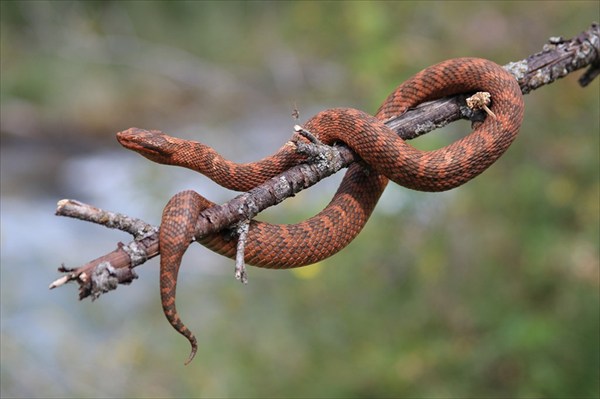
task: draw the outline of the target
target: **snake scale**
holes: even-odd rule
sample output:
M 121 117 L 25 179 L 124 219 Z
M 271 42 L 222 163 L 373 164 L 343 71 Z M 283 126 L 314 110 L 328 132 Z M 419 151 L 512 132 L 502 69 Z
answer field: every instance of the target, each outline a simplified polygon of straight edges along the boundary
M 310 119 L 303 127 L 325 144 L 344 143 L 360 156 L 364 163 L 354 163 L 348 169 L 339 188 L 328 206 L 315 216 L 297 224 L 283 225 L 251 221 L 246 244 L 245 260 L 248 264 L 268 268 L 292 268 L 314 263 L 335 254 L 351 242 L 364 226 L 389 180 L 408 188 L 424 191 L 442 191 L 457 187 L 477 176 L 498 159 L 515 139 L 523 118 L 524 106 L 522 95 L 516 80 L 500 66 L 490 61 L 476 58 L 458 58 L 445 61 L 427 68 L 405 81 L 390 94 L 374 116 L 355 109 L 337 108 L 323 111 Z M 117 138 L 122 145 L 158 163 L 181 166 L 200 172 L 226 188 L 245 192 L 304 160 L 289 141 L 273 155 L 253 163 L 239 164 L 226 160 L 213 149 L 200 143 L 173 138 L 160 132 L 132 128 L 117 134 Z M 409 145 L 383 123 L 388 120 L 423 102 L 451 95 L 477 91 L 489 92 L 492 99 L 491 108 L 496 117 L 488 117 L 468 135 L 445 147 L 431 151 L 421 151 Z M 164 209 L 159 236 L 161 257 L 160 268 L 161 299 L 164 312 L 171 325 L 190 341 L 192 349 L 186 364 L 191 361 L 197 350 L 196 338 L 180 319 L 175 306 L 177 276 L 183 254 L 194 238 L 194 230 L 198 213 L 214 204 L 193 191 L 185 191 L 173 196 Z M 216 233 L 199 239 L 201 244 L 218 253 L 234 259 L 236 251 L 236 242 L 222 233 Z

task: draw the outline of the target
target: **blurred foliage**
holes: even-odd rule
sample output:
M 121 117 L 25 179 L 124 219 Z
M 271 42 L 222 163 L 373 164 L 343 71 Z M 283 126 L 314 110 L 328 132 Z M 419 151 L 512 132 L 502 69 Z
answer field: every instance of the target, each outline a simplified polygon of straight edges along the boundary
M 345 251 L 319 264 L 290 272 L 250 269 L 250 284 L 242 289 L 226 276 L 184 280 L 178 299 L 180 313 L 200 339 L 200 350 L 190 367 L 179 367 L 187 354 L 187 344 L 168 327 L 158 309 L 158 290 L 136 309 L 135 317 L 116 315 L 122 290 L 136 290 L 136 284 L 113 293 L 116 309 L 101 300 L 92 309 L 125 319 L 113 337 L 94 337 L 97 347 L 75 337 L 63 342 L 51 361 L 41 361 L 3 327 L 2 396 L 143 397 L 599 397 L 599 222 L 599 82 L 581 90 L 572 76 L 528 95 L 526 117 L 519 139 L 497 165 L 461 189 L 441 194 L 424 194 L 391 187 L 363 233 Z M 549 36 L 572 37 L 600 18 L 599 2 L 341 2 L 1 1 L 2 86 L 0 92 L 3 146 L 10 140 L 51 138 L 61 144 L 95 136 L 112 143 L 114 132 L 131 125 L 170 129 L 172 135 L 203 119 L 217 126 L 233 116 L 266 111 L 288 112 L 296 101 L 308 109 L 312 104 L 349 105 L 373 111 L 397 83 L 429 64 L 455 56 L 480 56 L 503 64 L 536 53 Z M 110 316 L 95 321 L 91 316 L 77 322 L 87 325 L 89 335 Z M 314 212 L 297 205 L 285 209 L 297 217 Z M 157 186 L 148 188 L 148 195 L 173 194 Z M 201 259 L 204 250 L 192 248 L 186 258 Z M 436 135 L 429 140 L 438 145 L 448 141 Z M 212 139 L 214 144 L 227 140 L 224 134 Z M 84 360 L 75 348 L 87 348 Z

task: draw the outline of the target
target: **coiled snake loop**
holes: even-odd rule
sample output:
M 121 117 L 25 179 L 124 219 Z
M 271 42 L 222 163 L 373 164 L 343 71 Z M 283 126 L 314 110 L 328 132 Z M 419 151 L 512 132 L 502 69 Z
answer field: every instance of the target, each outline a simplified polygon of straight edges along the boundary
M 254 221 L 250 224 L 244 259 L 248 264 L 268 268 L 292 268 L 314 263 L 335 254 L 356 237 L 368 219 L 389 179 L 408 188 L 424 191 L 442 191 L 457 187 L 477 176 L 498 159 L 515 139 L 523 117 L 524 105 L 520 88 L 515 79 L 500 66 L 490 61 L 474 58 L 460 58 L 445 61 L 425 69 L 404 82 L 391 93 L 374 116 L 355 109 L 339 108 L 322 111 L 303 126 L 325 144 L 343 142 L 360 156 L 370 168 L 355 163 L 349 167 L 338 190 L 327 207 L 316 215 L 298 224 L 282 225 Z M 212 149 L 200 143 L 172 138 L 159 132 L 132 128 L 118 134 L 119 143 L 156 162 L 186 167 L 200 172 L 226 188 L 245 192 L 304 160 L 289 144 L 284 145 L 277 153 L 254 163 L 238 164 L 226 160 Z M 496 117 L 489 117 L 468 135 L 445 147 L 432 151 L 420 151 L 409 145 L 383 123 L 422 102 L 456 94 L 475 91 L 489 91 L 493 102 L 491 108 Z M 177 274 L 182 257 L 194 236 L 194 228 L 198 213 L 214 204 L 193 191 L 185 191 L 174 196 L 165 207 L 159 236 L 161 256 L 160 269 L 161 298 L 164 312 L 170 324 L 190 341 L 192 350 L 186 364 L 194 357 L 197 347 L 196 338 L 180 319 L 175 306 Z M 236 242 L 217 233 L 202 238 L 199 242 L 214 251 L 231 258 L 235 258 Z

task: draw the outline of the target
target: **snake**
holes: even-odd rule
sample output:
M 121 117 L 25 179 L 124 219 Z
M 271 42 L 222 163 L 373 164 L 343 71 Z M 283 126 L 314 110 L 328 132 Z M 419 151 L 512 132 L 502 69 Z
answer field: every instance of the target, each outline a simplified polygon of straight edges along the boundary
M 524 114 L 524 102 L 520 88 L 515 78 L 495 62 L 479 58 L 455 58 L 427 67 L 402 83 L 387 97 L 374 116 L 353 108 L 335 108 L 322 111 L 308 120 L 303 127 L 326 145 L 345 144 L 363 160 L 351 164 L 330 203 L 316 215 L 296 224 L 274 224 L 252 220 L 249 226 L 244 257 L 246 264 L 267 268 L 294 268 L 318 262 L 340 251 L 356 237 L 369 218 L 389 180 L 410 189 L 431 192 L 450 190 L 467 182 L 482 173 L 504 153 L 517 136 Z M 131 128 L 116 134 L 120 144 L 157 163 L 184 167 L 199 172 L 226 188 L 241 191 L 249 190 L 307 159 L 294 148 L 293 141 L 287 142 L 274 154 L 252 163 L 236 163 L 226 159 L 211 147 L 198 142 L 171 137 L 159 131 Z M 488 116 L 467 135 L 444 147 L 429 151 L 420 150 L 408 144 L 384 123 L 425 102 L 449 96 L 477 91 L 489 92 L 492 100 L 491 109 L 493 117 Z M 181 320 L 175 305 L 178 272 L 183 255 L 194 238 L 194 231 L 199 212 L 215 204 L 194 191 L 186 190 L 170 199 L 163 211 L 159 233 L 160 263 L 160 292 L 163 311 L 170 324 L 189 341 L 192 348 L 186 364 L 192 360 L 197 350 L 197 339 Z M 236 258 L 236 242 L 228 233 L 218 232 L 199 238 L 198 242 L 211 250 L 228 257 Z

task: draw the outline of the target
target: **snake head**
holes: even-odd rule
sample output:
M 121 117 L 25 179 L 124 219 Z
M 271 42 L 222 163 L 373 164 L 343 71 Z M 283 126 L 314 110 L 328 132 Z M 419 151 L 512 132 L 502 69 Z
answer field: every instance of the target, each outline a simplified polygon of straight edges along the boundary
M 148 130 L 137 128 L 130 128 L 117 134 L 116 136 L 119 143 L 126 148 L 134 151 L 155 162 L 163 164 L 171 164 L 174 155 L 178 147 L 177 139 L 171 137 L 158 130 Z

